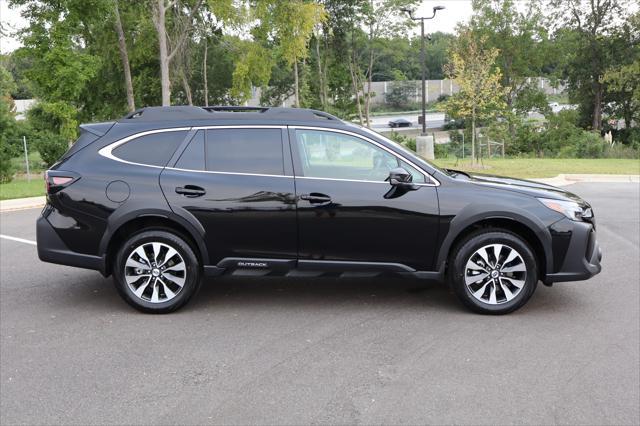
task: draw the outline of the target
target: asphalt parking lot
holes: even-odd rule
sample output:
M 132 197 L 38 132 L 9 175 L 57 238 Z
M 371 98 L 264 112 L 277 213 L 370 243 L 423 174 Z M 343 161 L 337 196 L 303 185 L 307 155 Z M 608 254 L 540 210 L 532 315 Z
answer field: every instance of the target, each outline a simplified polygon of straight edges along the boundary
M 94 272 L 38 262 L 35 245 L 0 238 L 0 424 L 172 424 L 415 424 L 432 423 L 513 424 L 640 424 L 640 187 L 636 184 L 576 184 L 567 188 L 593 203 L 603 254 L 603 273 L 587 282 L 556 284 L 552 289 L 541 285 L 532 299 L 522 310 L 504 317 L 480 316 L 466 312 L 445 287 L 419 281 L 390 278 L 362 279 L 263 279 L 227 278 L 207 283 L 189 306 L 173 315 L 157 316 L 138 314 L 118 298 L 111 281 Z M 37 209 L 0 214 L 0 234 L 34 241 Z

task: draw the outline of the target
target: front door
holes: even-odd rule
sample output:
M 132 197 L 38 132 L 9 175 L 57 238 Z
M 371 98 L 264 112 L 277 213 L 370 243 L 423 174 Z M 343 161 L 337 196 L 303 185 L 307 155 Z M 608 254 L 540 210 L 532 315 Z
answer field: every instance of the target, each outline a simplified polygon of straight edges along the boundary
M 296 179 L 296 191 L 298 207 L 299 260 L 358 262 L 379 262 L 405 265 L 417 270 L 432 270 L 437 240 L 438 218 L 439 210 L 436 189 L 422 172 L 394 154 L 368 139 L 347 132 L 306 128 L 290 128 L 290 134 Z M 387 179 L 390 169 L 402 167 L 412 174 L 416 189 L 407 191 L 394 191 Z
M 250 128 L 236 126 L 232 128 L 214 128 L 198 130 L 173 167 L 166 167 L 160 178 L 161 187 L 172 209 L 182 215 L 192 215 L 200 222 L 206 233 L 205 239 L 210 258 L 208 264 L 217 265 L 224 259 L 231 260 L 237 258 L 295 259 L 297 254 L 295 189 L 288 143 L 285 150 L 283 135 L 287 131 L 279 127 Z

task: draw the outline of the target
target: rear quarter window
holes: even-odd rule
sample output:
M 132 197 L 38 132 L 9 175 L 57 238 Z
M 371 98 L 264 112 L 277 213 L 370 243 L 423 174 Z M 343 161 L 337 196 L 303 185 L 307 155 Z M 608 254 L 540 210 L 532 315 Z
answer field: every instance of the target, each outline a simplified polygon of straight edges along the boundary
M 165 131 L 141 136 L 131 140 L 122 145 L 115 148 L 112 153 L 115 157 L 129 162 L 147 165 L 160 166 L 165 166 L 188 133 L 187 131 Z

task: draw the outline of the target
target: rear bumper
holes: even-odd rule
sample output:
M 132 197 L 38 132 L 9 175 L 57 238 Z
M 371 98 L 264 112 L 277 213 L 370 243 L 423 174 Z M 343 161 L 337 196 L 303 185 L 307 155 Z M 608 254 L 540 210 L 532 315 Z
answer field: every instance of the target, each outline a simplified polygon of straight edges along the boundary
M 37 247 L 38 255 L 41 261 L 58 264 L 100 271 L 104 276 L 105 272 L 105 263 L 103 257 L 78 253 L 71 250 L 67 247 L 46 218 L 42 216 L 38 218 L 36 227 L 37 235 Z
M 572 222 L 572 226 L 571 237 L 562 263 L 557 270 L 557 271 L 546 276 L 545 283 L 561 282 L 586 280 L 601 272 L 602 252 L 596 237 L 596 233 L 593 225 L 583 222 Z

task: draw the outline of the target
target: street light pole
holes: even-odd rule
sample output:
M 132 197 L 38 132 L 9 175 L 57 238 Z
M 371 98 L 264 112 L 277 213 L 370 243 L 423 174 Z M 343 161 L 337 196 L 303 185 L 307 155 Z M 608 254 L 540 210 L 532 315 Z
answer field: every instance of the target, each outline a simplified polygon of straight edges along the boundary
M 429 17 L 413 17 L 413 11 L 409 9 L 400 9 L 409 15 L 410 19 L 416 21 L 421 20 L 421 61 L 422 83 L 422 135 L 426 135 L 426 74 L 425 29 L 425 20 L 429 20 L 434 18 L 437 11 L 445 9 L 445 6 L 435 6 L 433 9 L 433 14 Z

